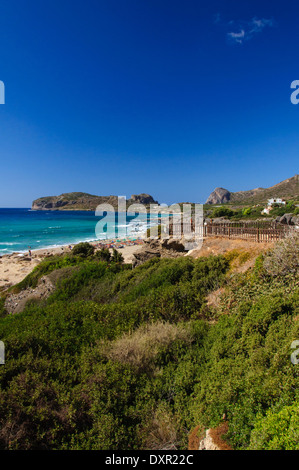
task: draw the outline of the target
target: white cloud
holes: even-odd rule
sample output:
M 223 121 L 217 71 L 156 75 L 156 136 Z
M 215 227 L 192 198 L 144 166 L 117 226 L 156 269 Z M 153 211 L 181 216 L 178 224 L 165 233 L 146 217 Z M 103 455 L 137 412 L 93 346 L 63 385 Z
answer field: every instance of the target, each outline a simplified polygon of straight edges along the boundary
M 227 23 L 231 30 L 232 31 L 227 32 L 227 37 L 230 42 L 241 44 L 253 38 L 257 34 L 262 32 L 265 28 L 270 27 L 274 27 L 275 23 L 273 19 L 259 18 L 255 17 L 248 21 L 231 21 Z
M 261 31 L 266 27 L 273 27 L 274 25 L 274 21 L 271 19 L 261 19 L 253 18 L 249 24 L 252 28 L 250 32 L 251 33 L 257 33 Z
M 227 33 L 228 37 L 232 39 L 234 41 L 241 44 L 245 38 L 245 32 L 246 31 L 242 30 L 238 33 L 234 33 L 234 32 Z

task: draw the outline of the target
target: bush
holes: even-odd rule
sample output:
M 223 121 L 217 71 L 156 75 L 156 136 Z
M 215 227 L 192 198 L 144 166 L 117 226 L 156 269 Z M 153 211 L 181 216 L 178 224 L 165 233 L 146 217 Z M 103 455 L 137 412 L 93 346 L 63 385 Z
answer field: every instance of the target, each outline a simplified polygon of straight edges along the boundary
M 255 425 L 251 435 L 250 444 L 250 450 L 299 450 L 299 405 L 297 402 L 292 405 L 283 407 L 280 411 L 276 412 L 270 409 L 265 416 L 260 415 L 257 417 Z
M 291 418 L 290 408 L 298 398 L 298 370 L 290 361 L 290 345 L 299 335 L 298 314 L 298 289 L 296 273 L 291 269 L 286 276 L 261 275 L 265 258 L 260 257 L 256 270 L 240 274 L 227 273 L 234 256 L 201 258 L 153 259 L 132 270 L 130 266 L 77 256 L 48 258 L 27 277 L 26 285 L 36 283 L 42 273 L 48 273 L 58 285 L 50 297 L 40 302 L 27 305 L 22 313 L 0 318 L 0 339 L 6 343 L 6 365 L 0 368 L 0 449 L 90 449 L 111 450 L 151 448 L 186 449 L 189 430 L 199 423 L 211 429 L 220 424 L 225 413 L 229 424 L 228 440 L 234 449 L 259 448 L 294 446 L 293 428 L 299 424 Z M 214 313 L 206 303 L 207 294 L 220 286 L 223 292 Z M 279 429 L 280 424 L 288 437 L 284 439 Z
M 111 258 L 111 254 L 108 248 L 102 248 L 101 250 L 97 251 L 95 256 L 100 260 L 106 262 L 110 262 Z
M 250 207 L 248 208 L 244 208 L 242 211 L 242 215 L 246 217 L 247 216 L 251 214 L 252 210 L 252 208 Z
M 266 273 L 272 276 L 283 276 L 288 273 L 295 273 L 298 271 L 299 263 L 299 232 L 291 232 L 291 234 L 281 241 L 277 243 L 272 251 L 265 255 L 263 266 Z
M 141 431 L 141 434 L 143 442 L 143 449 L 148 450 L 176 450 L 182 446 L 182 437 L 179 428 L 179 420 L 173 413 L 170 406 L 165 403 L 161 403 L 155 410 L 154 409 L 148 418 L 147 422 Z
M 221 207 L 219 208 L 215 208 L 212 213 L 211 216 L 211 218 L 225 217 L 229 218 L 235 215 L 235 211 L 232 210 L 226 207 Z
M 272 209 L 270 211 L 269 215 L 272 217 L 281 217 L 286 213 L 286 209 L 285 207 L 281 207 L 277 205 L 276 204 L 277 208 L 273 203 Z
M 74 246 L 73 250 L 72 248 L 72 254 L 75 255 L 73 256 L 78 255 L 82 257 L 85 258 L 89 257 L 93 255 L 95 250 L 94 246 L 87 242 L 82 242 Z
M 114 248 L 113 247 L 113 252 L 111 257 L 111 261 L 112 263 L 121 264 L 123 263 L 124 259 L 122 254 Z
M 139 369 L 147 368 L 150 362 L 154 360 L 161 348 L 165 348 L 178 339 L 187 342 L 191 342 L 192 337 L 186 328 L 180 327 L 166 322 L 164 323 L 159 322 L 143 326 L 142 326 L 132 333 L 126 334 L 107 347 L 106 354 L 112 360 L 130 364 Z

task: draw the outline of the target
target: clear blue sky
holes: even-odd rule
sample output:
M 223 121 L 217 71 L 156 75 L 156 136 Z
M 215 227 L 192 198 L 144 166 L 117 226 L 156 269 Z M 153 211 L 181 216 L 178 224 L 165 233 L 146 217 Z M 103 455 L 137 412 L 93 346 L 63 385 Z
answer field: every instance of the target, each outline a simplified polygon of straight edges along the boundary
M 299 5 L 297 0 L 161 0 L 0 0 L 0 78 L 6 86 L 6 105 L 0 105 L 0 145 L 1 167 L 0 207 L 29 207 L 33 198 L 73 191 L 81 191 L 102 195 L 112 194 L 129 196 L 133 193 L 147 192 L 164 203 L 186 201 L 203 202 L 217 185 L 233 191 L 270 186 L 298 172 L 299 128 L 299 107 L 290 103 L 290 83 L 299 78 Z

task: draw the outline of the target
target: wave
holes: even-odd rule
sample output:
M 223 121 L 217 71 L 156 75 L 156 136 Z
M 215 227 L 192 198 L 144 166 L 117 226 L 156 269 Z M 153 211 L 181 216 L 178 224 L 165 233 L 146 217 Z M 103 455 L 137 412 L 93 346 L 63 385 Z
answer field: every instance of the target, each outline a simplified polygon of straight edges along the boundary
M 22 245 L 22 243 L 14 242 L 0 242 L 0 245 L 8 246 L 21 245 Z

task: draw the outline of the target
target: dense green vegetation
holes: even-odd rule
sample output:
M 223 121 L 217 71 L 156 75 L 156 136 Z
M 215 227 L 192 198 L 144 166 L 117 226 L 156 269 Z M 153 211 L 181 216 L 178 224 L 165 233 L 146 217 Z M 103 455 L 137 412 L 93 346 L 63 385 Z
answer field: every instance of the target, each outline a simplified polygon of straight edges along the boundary
M 286 265 L 282 276 L 273 267 L 279 257 L 299 245 L 293 242 L 284 245 L 279 252 L 258 259 L 254 269 L 240 275 L 231 271 L 231 256 L 218 256 L 194 260 L 187 257 L 175 259 L 153 259 L 133 270 L 114 254 L 86 252 L 46 259 L 24 281 L 14 288 L 15 292 L 37 284 L 41 276 L 48 275 L 56 282 L 56 290 L 45 300 L 29 302 L 22 313 L 6 316 L 1 303 L 0 338 L 6 345 L 6 364 L 0 368 L 0 449 L 159 449 L 171 445 L 186 450 L 188 433 L 197 425 L 208 427 L 219 424 L 225 414 L 229 424 L 228 440 L 234 449 L 298 449 L 298 366 L 290 363 L 291 342 L 299 338 L 299 321 L 298 265 L 292 254 L 292 266 Z M 223 293 L 216 303 L 207 302 L 207 294 L 218 292 L 220 287 Z
M 289 200 L 285 205 L 277 204 L 273 204 L 269 214 L 270 215 L 262 214 L 262 210 L 264 209 L 265 205 L 244 206 L 238 208 L 234 208 L 227 204 L 219 207 L 215 207 L 212 211 L 210 207 L 203 206 L 205 210 L 208 210 L 208 214 L 210 218 L 224 217 L 233 221 L 242 220 L 252 220 L 264 218 L 266 219 L 270 217 L 275 218 L 283 215 L 287 213 L 289 214 L 298 215 L 299 211 L 299 207 L 295 205 L 299 203 L 293 200 Z

